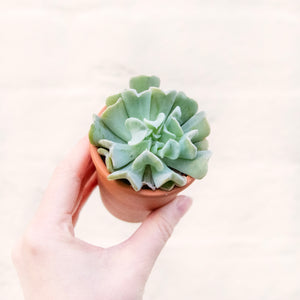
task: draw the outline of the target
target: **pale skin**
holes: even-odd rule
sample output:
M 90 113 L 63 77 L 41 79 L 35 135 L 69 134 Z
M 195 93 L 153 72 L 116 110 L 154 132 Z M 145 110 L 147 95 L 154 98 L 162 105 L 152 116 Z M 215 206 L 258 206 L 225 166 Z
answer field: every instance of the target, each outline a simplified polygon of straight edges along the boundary
M 100 299 L 111 300 L 131 300 L 142 299 L 145 285 L 156 259 L 172 233 L 175 226 L 191 205 L 192 200 L 185 196 L 179 196 L 174 201 L 150 214 L 133 235 L 125 241 L 112 247 L 104 248 L 93 245 L 79 239 L 75 236 L 74 229 L 81 210 L 89 196 L 97 184 L 95 170 L 89 154 L 88 139 L 83 138 L 56 169 L 38 209 L 34 217 L 23 236 L 12 250 L 12 258 L 17 271 L 26 300 L 80 300 L 96 300 Z

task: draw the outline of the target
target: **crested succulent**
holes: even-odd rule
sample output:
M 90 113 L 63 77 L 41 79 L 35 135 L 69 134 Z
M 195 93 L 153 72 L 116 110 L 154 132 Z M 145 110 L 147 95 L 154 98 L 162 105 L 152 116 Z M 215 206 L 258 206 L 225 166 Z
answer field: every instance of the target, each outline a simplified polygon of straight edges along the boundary
M 198 106 L 197 102 L 186 96 L 183 92 L 169 91 L 165 92 L 159 88 L 160 82 L 159 78 L 155 76 L 140 76 L 130 79 L 130 88 L 118 94 L 108 97 L 106 101 L 107 107 L 101 116 L 94 115 L 94 121 L 90 128 L 89 135 L 90 142 L 98 148 L 98 153 L 105 158 L 105 163 L 109 173 L 108 180 L 125 179 L 129 181 L 134 190 L 138 191 L 144 186 L 154 189 L 172 190 L 174 186 L 183 186 L 187 183 L 186 174 L 199 180 L 207 174 L 207 164 L 211 155 L 206 138 L 211 131 L 204 112 L 197 112 Z

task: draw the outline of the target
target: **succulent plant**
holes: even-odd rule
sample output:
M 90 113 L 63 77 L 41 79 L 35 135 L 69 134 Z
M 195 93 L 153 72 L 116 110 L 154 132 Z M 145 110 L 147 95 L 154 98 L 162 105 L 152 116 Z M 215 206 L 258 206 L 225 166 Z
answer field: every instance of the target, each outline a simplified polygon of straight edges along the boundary
M 89 133 L 90 142 L 98 148 L 98 153 L 105 158 L 105 163 L 109 173 L 108 180 L 125 179 L 129 181 L 134 190 L 138 191 L 144 186 L 154 189 L 170 190 L 175 186 L 183 186 L 187 183 L 186 174 L 199 180 L 207 174 L 207 164 L 211 155 L 206 138 L 211 131 L 204 112 L 197 113 L 198 105 L 196 101 L 186 96 L 183 92 L 169 91 L 165 92 L 159 88 L 160 82 L 159 78 L 155 76 L 138 76 L 130 79 L 130 89 L 126 89 L 121 93 L 108 97 L 106 101 L 107 107 L 101 116 L 94 115 L 94 120 Z

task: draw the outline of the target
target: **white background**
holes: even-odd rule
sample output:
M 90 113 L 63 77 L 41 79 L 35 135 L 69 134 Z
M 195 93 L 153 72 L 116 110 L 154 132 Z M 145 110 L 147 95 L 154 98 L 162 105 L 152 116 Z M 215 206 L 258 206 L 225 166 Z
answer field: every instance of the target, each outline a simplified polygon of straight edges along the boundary
M 201 0 L 169 1 L 97 0 L 0 0 L 0 223 L 0 299 L 23 299 L 16 275 L 10 260 L 10 248 L 32 217 L 54 168 L 76 141 L 88 131 L 93 113 L 97 113 L 104 104 L 106 97 L 126 88 L 130 77 L 140 74 L 160 76 L 162 88 L 181 90 L 198 101 L 200 110 L 205 110 L 211 125 L 210 148 L 213 152 L 207 177 L 193 184 L 185 193 L 194 197 L 194 205 L 177 228 L 158 260 L 146 288 L 145 299 L 268 300 L 296 300 L 300 299 L 300 99 L 300 2 L 296 0 L 205 1 Z M 124 223 L 109 215 L 101 203 L 98 190 L 95 190 L 83 211 L 77 229 L 77 236 L 98 245 L 107 246 L 125 240 L 138 225 Z

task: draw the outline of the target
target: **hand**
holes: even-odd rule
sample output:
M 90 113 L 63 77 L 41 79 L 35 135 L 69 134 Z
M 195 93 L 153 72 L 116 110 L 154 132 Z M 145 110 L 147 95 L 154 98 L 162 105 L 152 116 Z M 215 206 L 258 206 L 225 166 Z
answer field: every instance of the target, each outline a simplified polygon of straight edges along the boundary
M 191 199 L 184 196 L 180 196 L 172 202 L 150 214 L 134 234 L 126 241 L 109 248 L 103 248 L 92 245 L 75 237 L 74 228 L 81 210 L 88 197 L 97 183 L 95 170 L 89 154 L 87 138 L 81 140 L 65 160 L 57 167 L 37 212 L 21 240 L 17 243 L 12 252 L 12 257 L 17 270 L 26 300 L 61 300 L 76 299 L 87 300 L 99 299 L 128 300 L 142 299 L 145 284 L 157 257 L 171 234 L 174 227 L 191 205 Z

